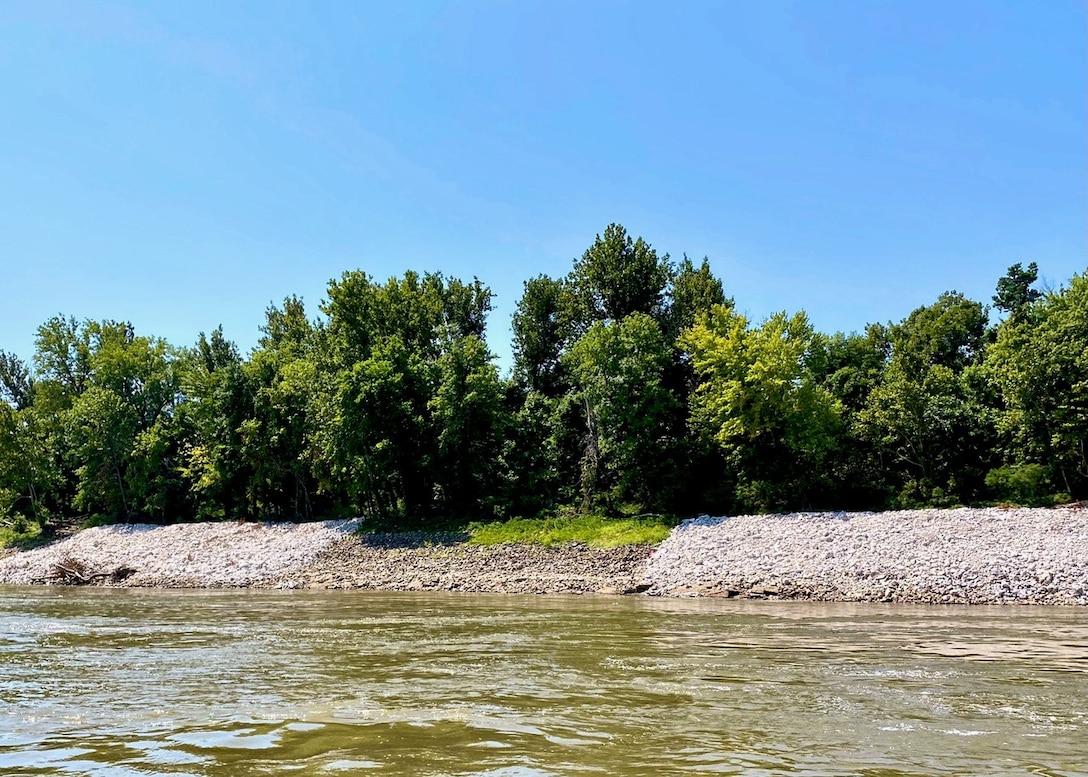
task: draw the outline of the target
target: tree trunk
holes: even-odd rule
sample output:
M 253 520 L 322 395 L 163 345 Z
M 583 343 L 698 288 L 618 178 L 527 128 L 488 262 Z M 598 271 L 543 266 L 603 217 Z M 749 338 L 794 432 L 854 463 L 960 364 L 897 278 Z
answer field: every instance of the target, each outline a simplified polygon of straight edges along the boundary
M 581 462 L 581 483 L 583 494 L 583 510 L 588 513 L 593 509 L 593 505 L 600 462 L 600 455 L 599 444 L 594 417 L 588 399 L 584 396 L 584 401 L 586 412 L 587 434 L 585 440 L 585 450 Z

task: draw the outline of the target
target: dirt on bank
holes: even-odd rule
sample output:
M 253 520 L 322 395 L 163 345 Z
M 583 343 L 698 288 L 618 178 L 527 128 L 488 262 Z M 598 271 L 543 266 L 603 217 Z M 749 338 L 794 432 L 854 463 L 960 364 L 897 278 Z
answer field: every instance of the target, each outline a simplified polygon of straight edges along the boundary
M 276 583 L 279 587 L 348 588 L 395 590 L 434 590 L 528 594 L 635 593 L 645 591 L 649 583 L 643 580 L 643 569 L 653 549 L 649 546 L 630 546 L 605 549 L 576 544 L 548 547 L 527 544 L 469 545 L 459 538 L 417 534 L 379 534 L 345 537 L 320 556 L 313 565 Z

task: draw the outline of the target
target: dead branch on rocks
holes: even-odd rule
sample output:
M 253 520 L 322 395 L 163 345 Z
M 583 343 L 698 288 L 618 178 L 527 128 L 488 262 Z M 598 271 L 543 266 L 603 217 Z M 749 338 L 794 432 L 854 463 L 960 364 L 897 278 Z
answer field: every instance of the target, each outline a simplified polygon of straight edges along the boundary
M 54 564 L 50 575 L 34 580 L 35 583 L 51 583 L 65 585 L 89 585 L 102 580 L 108 580 L 115 583 L 123 581 L 136 572 L 136 570 L 123 565 L 109 571 L 92 572 L 86 563 L 69 555 Z

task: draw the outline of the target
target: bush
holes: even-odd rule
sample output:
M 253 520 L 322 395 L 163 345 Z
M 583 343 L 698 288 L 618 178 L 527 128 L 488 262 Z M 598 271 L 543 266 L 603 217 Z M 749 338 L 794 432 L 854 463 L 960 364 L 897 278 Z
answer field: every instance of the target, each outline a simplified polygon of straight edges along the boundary
M 1003 501 L 1021 504 L 1038 504 L 1046 500 L 1050 485 L 1047 469 L 1041 464 L 1030 464 L 1014 465 L 991 470 L 986 476 L 985 483 L 994 498 Z

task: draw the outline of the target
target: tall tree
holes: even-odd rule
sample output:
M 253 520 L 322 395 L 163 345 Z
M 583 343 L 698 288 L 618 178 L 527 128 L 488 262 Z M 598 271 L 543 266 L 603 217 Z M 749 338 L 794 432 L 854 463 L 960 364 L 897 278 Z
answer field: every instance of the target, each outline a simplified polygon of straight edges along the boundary
M 73 441 L 78 483 L 74 506 L 82 512 L 104 516 L 116 520 L 127 520 L 134 514 L 131 493 L 127 483 L 127 469 L 134 441 L 139 429 L 135 412 L 119 395 L 107 388 L 92 386 L 77 397 L 68 416 L 68 429 Z
M 29 368 L 23 361 L 13 354 L 0 350 L 0 401 L 6 401 L 19 410 L 30 406 L 32 400 L 33 382 L 31 378 Z
M 883 450 L 902 503 L 960 503 L 980 497 L 989 456 L 995 444 L 992 414 L 978 388 L 978 366 L 983 358 L 986 339 L 987 315 L 984 306 L 952 291 L 942 295 L 935 304 L 916 309 L 901 323 L 890 327 L 890 358 L 880 384 L 874 388 L 858 418 L 861 432 Z
M 1008 313 L 1014 317 L 1021 315 L 1027 306 L 1041 298 L 1042 293 L 1030 287 L 1038 280 L 1038 268 L 1036 262 L 1031 262 L 1025 270 L 1019 262 L 1010 266 L 1006 275 L 999 279 L 993 300 L 996 308 Z
M 32 407 L 17 409 L 0 401 L 0 521 L 9 521 L 18 526 L 29 521 L 43 529 L 51 516 L 68 505 L 57 503 L 57 497 L 62 493 L 63 475 L 59 459 L 54 453 L 56 447 L 50 424 L 38 416 Z
M 859 416 L 867 406 L 873 390 L 883 382 L 891 347 L 887 326 L 872 323 L 861 333 L 826 335 L 817 335 L 807 366 L 814 380 L 842 405 L 843 441 L 831 454 L 827 462 L 831 503 L 843 508 L 867 508 L 884 505 L 888 499 L 888 484 L 881 449 L 865 435 Z
M 540 275 L 525 282 L 523 294 L 517 305 L 512 321 L 515 378 L 528 389 L 552 398 L 557 397 L 567 389 L 561 358 L 571 334 L 570 310 L 570 290 L 564 282 Z
M 247 489 L 253 509 L 264 517 L 312 518 L 318 505 L 312 462 L 314 454 L 314 416 L 312 410 L 321 379 L 315 352 L 318 332 L 307 317 L 302 301 L 296 297 L 287 297 L 282 308 L 268 307 L 259 344 L 242 368 L 253 391 L 253 408 L 251 416 L 243 421 L 240 428 L 244 457 L 250 477 Z
M 642 313 L 661 321 L 665 313 L 665 293 L 673 274 L 668 257 L 661 257 L 643 238 L 632 239 L 621 225 L 611 223 L 576 262 L 568 279 L 578 311 L 572 316 L 578 334 L 584 333 L 595 321 L 609 320 L 619 321 L 631 314 Z
M 714 276 L 710 269 L 708 260 L 705 256 L 697 269 L 688 257 L 684 256 L 673 277 L 669 294 L 669 312 L 667 319 L 666 336 L 673 341 L 681 332 L 692 327 L 700 315 L 708 313 L 714 305 L 732 305 L 732 300 L 726 298 L 721 280 Z
M 850 411 L 858 411 L 866 406 L 870 393 L 880 382 L 891 354 L 891 343 L 888 328 L 880 324 L 869 324 L 863 333 L 824 335 L 817 336 L 809 366 L 817 380 Z
M 325 453 L 322 468 L 323 489 L 342 491 L 353 504 L 373 515 L 419 522 L 457 503 L 479 502 L 477 487 L 464 479 L 464 466 L 451 462 L 451 457 L 487 452 L 488 457 L 500 457 L 500 446 L 492 443 L 495 425 L 491 420 L 461 423 L 462 415 L 498 413 L 491 360 L 482 339 L 492 293 L 477 280 L 468 283 L 434 274 L 422 276 L 411 273 L 380 286 L 358 270 L 330 283 L 326 312 L 333 392 L 320 400 L 317 443 Z M 459 395 L 466 405 L 456 413 L 451 398 Z M 484 471 L 493 467 L 489 458 L 476 462 Z
M 91 373 L 91 331 L 72 317 L 54 316 L 38 328 L 35 340 L 36 349 L 34 357 L 35 373 L 41 385 L 35 401 L 53 411 L 66 410 L 71 404 L 89 385 Z
M 195 347 L 186 352 L 179 366 L 182 376 L 182 386 L 189 400 L 181 410 L 190 419 L 194 430 L 191 440 L 185 446 L 182 473 L 189 481 L 200 517 L 213 519 L 245 517 L 252 513 L 248 486 L 252 479 L 252 460 L 245 451 L 244 424 L 253 418 L 255 389 L 244 369 L 243 361 L 235 344 L 224 336 L 221 326 L 208 336 L 202 332 Z
M 662 509 L 671 495 L 670 468 L 674 464 L 676 423 L 679 418 L 679 405 L 663 381 L 671 359 L 671 352 L 656 321 L 646 314 L 634 313 L 618 321 L 596 323 L 571 348 L 565 360 L 579 390 L 579 398 L 584 409 L 585 439 L 582 480 L 585 507 L 590 508 L 598 491 L 608 491 L 612 502 L 630 501 L 649 508 Z
M 443 512 L 456 517 L 477 516 L 493 517 L 499 510 L 501 473 L 500 456 L 511 420 L 503 402 L 503 389 L 493 357 L 482 340 L 474 334 L 454 341 L 438 361 L 438 381 L 428 405 L 438 432 L 436 461 L 439 505 Z

